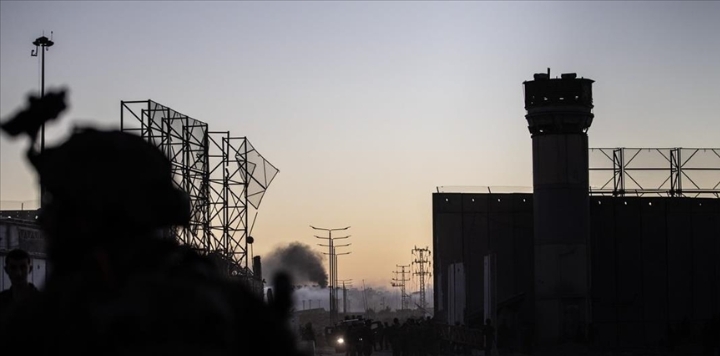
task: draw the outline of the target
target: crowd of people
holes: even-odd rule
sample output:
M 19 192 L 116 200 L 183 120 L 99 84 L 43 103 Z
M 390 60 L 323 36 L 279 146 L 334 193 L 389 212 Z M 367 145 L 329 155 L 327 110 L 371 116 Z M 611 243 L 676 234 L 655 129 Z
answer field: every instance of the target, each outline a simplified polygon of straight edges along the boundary
M 408 318 L 402 322 L 397 318 L 393 318 L 392 322 L 365 319 L 361 316 L 349 316 L 334 326 L 335 332 L 327 335 L 329 343 L 337 342 L 338 335 L 343 339 L 344 345 L 343 349 L 346 356 L 369 356 L 375 351 L 391 351 L 393 356 L 426 356 L 433 355 L 470 354 L 473 349 L 485 349 L 487 356 L 495 346 L 495 328 L 488 319 L 482 330 L 483 346 L 450 341 L 447 337 L 443 337 L 440 325 L 432 317 L 420 317 Z M 305 327 L 305 335 L 310 334 Z

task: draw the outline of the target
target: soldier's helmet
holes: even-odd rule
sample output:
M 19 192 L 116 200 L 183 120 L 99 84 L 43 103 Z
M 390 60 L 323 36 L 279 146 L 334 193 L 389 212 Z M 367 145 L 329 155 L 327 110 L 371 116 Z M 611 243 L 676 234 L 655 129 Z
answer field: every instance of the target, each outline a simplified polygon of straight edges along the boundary
M 28 107 L 0 126 L 9 136 L 28 135 L 32 140 L 27 156 L 38 174 L 43 193 L 42 210 L 40 214 L 41 224 L 51 220 L 53 226 L 61 224 L 64 216 L 82 216 L 85 220 L 108 231 L 116 232 L 161 229 L 167 227 L 187 224 L 190 218 L 190 204 L 187 195 L 174 184 L 170 159 L 154 145 L 135 135 L 115 130 L 106 131 L 89 128 L 76 129 L 67 141 L 55 147 L 45 148 L 39 153 L 34 146 L 38 131 L 45 122 L 56 119 L 65 109 L 65 90 L 49 93 L 41 98 L 30 96 Z
M 139 136 L 119 131 L 103 131 L 90 128 L 76 129 L 68 140 L 59 146 L 45 149 L 42 153 L 28 156 L 37 171 L 43 191 L 43 205 L 52 210 L 60 209 L 64 212 L 83 215 L 85 219 L 115 231 L 132 230 L 149 230 L 188 224 L 190 211 L 189 201 L 186 194 L 174 185 L 171 162 L 159 149 Z M 41 220 L 46 212 L 41 211 Z

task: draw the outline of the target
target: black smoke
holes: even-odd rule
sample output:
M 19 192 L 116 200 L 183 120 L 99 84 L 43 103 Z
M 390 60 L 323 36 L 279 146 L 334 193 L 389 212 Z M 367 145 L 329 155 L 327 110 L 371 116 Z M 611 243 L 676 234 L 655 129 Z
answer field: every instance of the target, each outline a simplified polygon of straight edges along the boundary
M 299 242 L 293 242 L 285 246 L 278 247 L 264 258 L 263 268 L 267 273 L 263 272 L 264 275 L 271 276 L 278 272 L 282 271 L 291 275 L 293 284 L 304 284 L 309 283 L 316 284 L 323 288 L 327 287 L 328 283 L 328 276 L 322 263 L 323 259 L 322 253 L 312 250 L 310 246 Z

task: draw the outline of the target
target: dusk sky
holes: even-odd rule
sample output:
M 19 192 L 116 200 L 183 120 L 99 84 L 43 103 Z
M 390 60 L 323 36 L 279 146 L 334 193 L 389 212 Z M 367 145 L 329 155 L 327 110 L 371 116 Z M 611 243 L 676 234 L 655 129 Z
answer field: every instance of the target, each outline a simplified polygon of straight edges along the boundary
M 291 242 L 319 243 L 309 225 L 328 227 L 350 226 L 351 255 L 339 257 L 339 278 L 388 286 L 396 265 L 410 263 L 412 247 L 432 247 L 432 193 L 437 186 L 531 187 L 532 183 L 531 142 L 524 116 L 522 82 L 550 67 L 554 76 L 568 71 L 594 80 L 595 121 L 589 132 L 591 147 L 720 147 L 720 2 L 515 1 L 421 2 L 337 2 L 215 2 L 1 1 L 0 6 L 0 118 L 4 118 L 24 104 L 28 93 L 39 90 L 39 58 L 30 57 L 33 39 L 54 30 L 55 45 L 46 54 L 46 87 L 69 86 L 71 107 L 62 121 L 48 127 L 48 145 L 63 140 L 71 126 L 80 122 L 105 127 L 119 126 L 120 100 L 152 100 L 207 123 L 211 129 L 248 137 L 261 154 L 280 170 L 264 197 L 254 228 L 255 254 L 264 255 L 279 244 Z M 23 159 L 26 142 L 0 136 L 0 200 L 4 209 L 19 208 L 20 202 L 37 207 L 36 178 Z

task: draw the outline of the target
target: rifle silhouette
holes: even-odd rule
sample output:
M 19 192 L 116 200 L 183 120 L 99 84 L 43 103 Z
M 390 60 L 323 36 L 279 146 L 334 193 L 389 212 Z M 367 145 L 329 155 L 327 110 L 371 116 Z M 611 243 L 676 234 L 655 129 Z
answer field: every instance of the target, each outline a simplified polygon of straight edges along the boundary
M 37 140 L 38 133 L 43 125 L 48 122 L 57 119 L 67 108 L 66 99 L 66 90 L 60 90 L 51 92 L 42 97 L 30 96 L 28 100 L 28 106 L 23 110 L 17 113 L 4 123 L 0 124 L 0 128 L 12 137 L 16 137 L 25 133 L 31 140 L 31 148 Z

